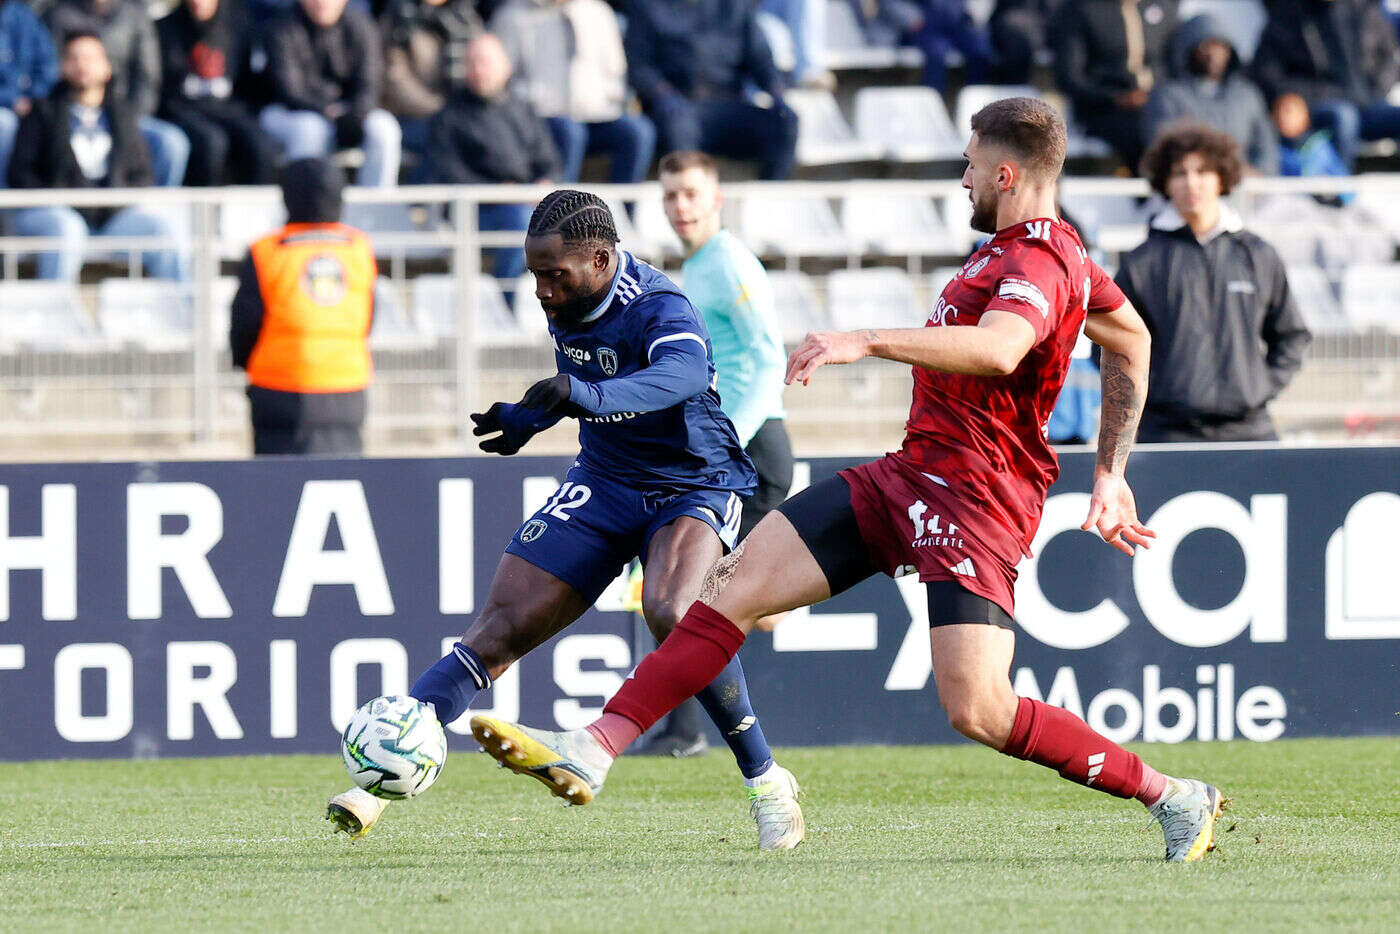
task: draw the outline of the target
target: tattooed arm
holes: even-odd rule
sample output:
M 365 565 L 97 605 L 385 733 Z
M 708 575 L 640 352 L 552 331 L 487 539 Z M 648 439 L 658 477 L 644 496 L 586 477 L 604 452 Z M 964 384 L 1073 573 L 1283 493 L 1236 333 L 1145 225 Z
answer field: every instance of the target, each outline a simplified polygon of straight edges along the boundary
M 1123 475 L 1146 399 L 1150 350 L 1150 336 L 1145 324 L 1130 304 L 1126 303 L 1110 313 L 1090 314 L 1085 326 L 1085 334 L 1103 349 L 1101 364 L 1102 390 L 1101 422 L 1093 491 L 1089 514 L 1082 529 L 1095 529 L 1107 543 L 1128 554 L 1133 554 L 1133 544 L 1149 547 L 1153 533 L 1138 521 L 1133 495 Z

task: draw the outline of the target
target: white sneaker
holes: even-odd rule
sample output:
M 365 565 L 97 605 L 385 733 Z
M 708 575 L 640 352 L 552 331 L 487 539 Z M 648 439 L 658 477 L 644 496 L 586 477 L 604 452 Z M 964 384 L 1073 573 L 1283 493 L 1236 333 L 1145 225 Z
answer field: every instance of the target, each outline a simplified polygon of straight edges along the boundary
M 1165 836 L 1167 861 L 1197 861 L 1215 848 L 1214 835 L 1215 822 L 1227 805 L 1218 789 L 1200 781 L 1168 778 L 1168 788 L 1162 798 L 1149 809 L 1154 819 L 1162 828 Z
M 326 818 L 334 823 L 334 832 L 344 832 L 353 840 L 359 839 L 369 832 L 388 804 L 387 800 L 376 797 L 358 787 L 354 787 L 331 798 L 328 803 Z
M 800 787 L 796 779 L 789 771 L 775 764 L 757 778 L 745 780 L 750 802 L 750 814 L 757 824 L 760 850 L 788 850 L 797 847 L 805 838 L 805 820 L 798 799 Z

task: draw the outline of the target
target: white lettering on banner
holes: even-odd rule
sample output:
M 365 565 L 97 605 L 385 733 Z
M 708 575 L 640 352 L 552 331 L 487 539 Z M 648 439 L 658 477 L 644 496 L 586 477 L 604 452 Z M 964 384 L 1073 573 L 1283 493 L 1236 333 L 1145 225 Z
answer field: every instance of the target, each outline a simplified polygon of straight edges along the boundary
M 1329 537 L 1325 550 L 1325 635 L 1330 640 L 1369 639 L 1400 639 L 1400 576 L 1396 572 L 1395 530 L 1400 527 L 1400 496 L 1387 492 L 1376 492 L 1360 498 L 1349 510 L 1342 526 Z
M 885 682 L 885 691 L 923 690 L 932 674 L 931 645 L 928 634 L 929 626 L 926 589 L 914 575 L 896 578 L 895 583 L 910 616 L 910 623 Z
M 69 484 L 44 484 L 41 493 L 41 530 L 38 536 L 14 536 L 10 534 L 9 487 L 0 486 L 0 622 L 10 619 L 10 571 L 39 569 L 42 575 L 41 610 L 44 620 L 72 620 L 76 618 L 77 573 L 76 568 L 76 486 Z
M 1266 743 L 1284 734 L 1287 706 L 1282 694 L 1270 685 L 1254 685 L 1235 699 L 1235 672 L 1233 664 L 1199 665 L 1194 671 L 1199 689 L 1194 699 L 1187 689 L 1161 686 L 1161 669 L 1153 664 L 1142 667 L 1142 690 L 1139 695 L 1121 688 L 1111 688 L 1091 697 L 1086 713 L 1082 713 L 1080 690 L 1074 668 L 1067 666 L 1057 669 L 1048 695 L 1043 695 L 1033 670 L 1024 666 L 1015 672 L 1012 689 L 1018 695 L 1063 708 L 1085 719 L 1090 727 L 1116 743 L 1140 739 L 1150 742 L 1177 743 L 1193 738 L 1201 741 L 1233 739 L 1237 730 L 1246 739 Z M 1162 713 L 1168 707 L 1176 708 L 1171 726 L 1164 723 Z M 1109 725 L 1109 713 L 1116 708 L 1120 713 L 1112 717 L 1118 725 Z
M 331 721 L 336 731 L 342 733 L 356 710 L 364 702 L 379 695 L 402 695 L 407 693 L 407 652 L 397 640 L 386 638 L 362 638 L 346 640 L 335 645 L 330 654 L 330 705 Z M 380 689 L 373 694 L 363 693 L 359 687 L 358 668 L 363 665 L 374 665 L 380 668 Z
M 204 484 L 189 482 L 130 483 L 127 488 L 127 592 L 128 618 L 135 620 L 159 619 L 162 615 L 162 568 L 172 568 L 196 615 L 202 618 L 231 618 L 232 610 L 208 560 L 208 554 L 221 539 L 224 531 L 222 504 L 216 492 Z M 169 535 L 161 533 L 162 517 L 184 515 L 189 524 L 185 531 Z
M 280 617 L 300 617 L 306 615 L 313 587 L 322 584 L 353 584 L 361 615 L 369 616 L 393 615 L 394 607 L 362 484 L 354 480 L 308 481 L 303 488 L 273 606 L 273 615 Z M 332 518 L 336 519 L 344 550 L 327 551 L 323 548 Z
M 0 644 L 0 671 L 12 671 L 23 670 L 25 666 L 25 646 L 21 644 Z M 4 716 L 4 710 L 0 707 L 0 716 Z
M 495 679 L 486 693 L 491 699 L 490 705 L 476 704 L 451 723 L 445 725 L 446 729 L 459 735 L 470 735 L 470 716 L 481 715 L 513 722 L 520 720 L 520 665 L 518 661 Z M 459 641 L 458 637 L 445 637 L 441 643 L 441 652 L 444 656 L 452 652 L 454 644 Z
M 444 615 L 473 613 L 474 609 L 474 487 L 471 478 L 446 478 L 439 480 L 439 612 Z
M 1031 547 L 1033 557 L 1023 559 L 1016 587 L 1017 623 L 1039 642 L 1061 649 L 1088 649 L 1107 642 L 1127 628 L 1130 619 L 1111 599 L 1105 598 L 1092 608 L 1084 611 L 1067 611 L 1053 605 L 1041 590 L 1038 575 L 1038 560 L 1049 543 L 1063 532 L 1078 532 L 1089 507 L 1090 495 L 1082 493 L 1065 493 L 1049 497 L 1045 506 L 1040 527 Z
M 602 697 L 604 705 L 619 689 L 625 679 L 619 671 L 628 671 L 632 664 L 631 650 L 627 642 L 619 636 L 611 634 L 579 634 L 565 637 L 556 644 L 553 655 L 554 681 L 569 698 L 556 700 L 553 705 L 554 718 L 561 729 L 567 730 L 580 728 L 596 719 L 602 713 L 602 705 L 585 707 L 575 698 L 582 697 Z M 607 670 L 584 671 L 581 664 L 584 659 L 601 660 Z
M 54 720 L 57 733 L 68 742 L 108 742 L 122 739 L 130 733 L 133 723 L 133 663 L 131 654 L 123 645 L 112 643 L 78 643 L 65 646 L 54 657 Z M 105 673 L 105 711 L 99 715 L 84 715 L 82 708 L 82 672 L 89 669 L 102 669 Z
M 813 614 L 810 607 L 802 607 L 789 612 L 773 631 L 773 651 L 778 652 L 836 651 L 868 651 L 878 647 L 878 615 L 874 613 L 833 613 Z
M 1286 497 L 1278 493 L 1252 496 L 1249 511 L 1229 496 L 1210 490 L 1179 495 L 1162 506 L 1146 523 L 1158 534 L 1152 549 L 1139 549 L 1132 568 L 1137 599 L 1150 623 L 1165 636 L 1183 646 L 1216 647 L 1232 640 L 1249 628 L 1251 642 L 1283 642 L 1286 638 L 1286 586 L 1287 516 Z M 1192 532 L 1206 528 L 1222 529 L 1236 539 L 1245 556 L 1245 573 L 1242 588 L 1228 604 L 1215 610 L 1198 609 L 1182 599 L 1172 577 L 1172 562 L 1178 545 Z
M 811 464 L 807 461 L 798 461 L 794 464 L 792 484 L 788 493 L 789 498 L 808 488 L 811 483 Z
M 199 642 L 171 642 L 167 644 L 167 735 L 170 740 L 191 740 L 194 736 L 194 707 L 201 707 L 217 739 L 242 739 L 243 731 L 227 699 L 227 692 L 237 680 L 237 659 L 232 649 L 226 644 L 214 641 Z M 196 676 L 197 668 L 209 668 L 208 675 Z
M 297 643 L 293 640 L 272 640 L 269 646 L 269 729 L 271 738 L 295 738 L 298 733 L 298 696 Z

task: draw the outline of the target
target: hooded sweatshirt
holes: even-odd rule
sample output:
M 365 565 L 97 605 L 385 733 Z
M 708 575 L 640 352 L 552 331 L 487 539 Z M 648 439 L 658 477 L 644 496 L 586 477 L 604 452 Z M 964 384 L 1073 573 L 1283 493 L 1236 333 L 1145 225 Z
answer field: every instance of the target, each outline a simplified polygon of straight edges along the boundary
M 1189 120 L 1203 123 L 1228 134 L 1237 141 L 1247 162 L 1264 175 L 1277 175 L 1279 171 L 1278 140 L 1262 94 L 1243 71 L 1238 55 L 1220 19 L 1204 13 L 1182 25 L 1173 42 L 1171 79 L 1155 89 L 1142 115 L 1144 139 L 1150 142 L 1166 125 L 1179 120 Z M 1230 60 L 1222 79 L 1217 82 L 1191 72 L 1191 58 L 1196 47 L 1208 39 L 1217 39 L 1231 46 Z

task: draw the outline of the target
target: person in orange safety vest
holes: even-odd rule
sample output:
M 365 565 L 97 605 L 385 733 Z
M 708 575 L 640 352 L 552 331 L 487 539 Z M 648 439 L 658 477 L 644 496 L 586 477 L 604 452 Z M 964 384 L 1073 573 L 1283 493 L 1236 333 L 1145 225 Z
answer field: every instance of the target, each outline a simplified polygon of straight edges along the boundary
M 233 363 L 246 371 L 256 454 L 308 454 L 351 455 L 361 453 L 366 391 L 373 377 L 368 338 L 373 319 L 377 266 L 368 237 L 361 231 L 340 223 L 344 176 L 324 158 L 296 160 L 285 169 L 281 185 L 289 223 L 253 243 L 240 268 L 239 285 L 231 308 L 230 341 Z

